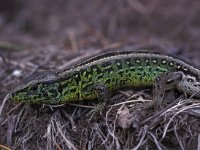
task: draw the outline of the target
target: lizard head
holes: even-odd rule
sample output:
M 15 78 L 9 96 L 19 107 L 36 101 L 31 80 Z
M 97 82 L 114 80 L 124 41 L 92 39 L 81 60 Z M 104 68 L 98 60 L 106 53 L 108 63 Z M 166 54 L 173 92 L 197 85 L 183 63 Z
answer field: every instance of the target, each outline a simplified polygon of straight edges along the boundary
M 186 75 L 185 75 L 182 80 L 178 85 L 178 89 L 181 91 L 185 92 L 185 93 L 190 95 L 196 97 L 200 98 L 200 83 L 194 76 Z
M 59 94 L 59 87 L 55 81 L 57 78 L 55 73 L 51 72 L 43 72 L 41 73 L 33 74 L 33 75 L 29 77 L 18 85 L 13 91 L 10 95 L 11 99 L 17 102 L 31 103 L 35 103 L 52 104 L 53 102 Z

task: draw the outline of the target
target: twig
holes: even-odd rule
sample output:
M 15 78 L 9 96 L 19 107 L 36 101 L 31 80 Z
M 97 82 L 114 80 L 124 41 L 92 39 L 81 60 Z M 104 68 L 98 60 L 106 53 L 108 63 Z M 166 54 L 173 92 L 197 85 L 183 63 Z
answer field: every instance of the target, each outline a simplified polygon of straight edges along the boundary
M 17 109 L 18 107 L 22 105 L 22 103 L 20 103 L 16 105 L 12 108 L 6 113 L 7 116 L 13 111 Z
M 160 145 L 160 143 L 153 134 L 149 132 L 150 135 L 153 139 L 156 145 L 158 150 L 163 150 L 163 149 Z
M 78 51 L 78 46 L 75 34 L 74 30 L 68 30 L 68 34 L 71 44 L 73 52 L 74 51 Z
M 3 101 L 0 107 L 0 117 L 2 115 L 3 107 L 4 107 L 7 100 L 9 99 L 10 95 L 8 93 L 3 100 Z
M 7 150 L 11 150 L 11 149 L 5 146 L 0 144 L 0 148 Z
M 148 14 L 149 12 L 149 10 L 137 0 L 126 0 L 134 10 L 135 10 L 141 14 Z
M 148 130 L 148 126 L 144 126 L 143 130 L 143 134 L 142 137 L 141 137 L 139 142 L 135 148 L 134 148 L 130 150 L 138 150 L 142 143 L 146 135 Z
M 200 107 L 200 103 L 196 103 L 198 104 L 189 105 L 191 106 L 186 106 L 177 112 L 171 117 L 169 121 L 165 127 L 163 133 L 162 138 L 163 140 L 165 136 L 168 128 L 171 123 L 177 115 L 186 110 L 194 108 L 199 108 Z
M 69 141 L 63 133 L 61 129 L 59 124 L 56 122 L 56 125 L 58 130 L 60 134 L 63 138 L 63 139 L 66 143 L 69 149 L 72 149 L 77 150 L 77 149 L 72 142 Z
M 93 109 L 97 107 L 95 106 L 91 106 L 78 104 L 70 103 L 67 104 L 67 105 L 80 107 L 84 108 L 88 108 Z
M 126 101 L 118 103 L 111 105 L 109 106 L 116 106 L 129 103 L 138 102 L 151 102 L 153 100 L 128 100 L 130 101 Z

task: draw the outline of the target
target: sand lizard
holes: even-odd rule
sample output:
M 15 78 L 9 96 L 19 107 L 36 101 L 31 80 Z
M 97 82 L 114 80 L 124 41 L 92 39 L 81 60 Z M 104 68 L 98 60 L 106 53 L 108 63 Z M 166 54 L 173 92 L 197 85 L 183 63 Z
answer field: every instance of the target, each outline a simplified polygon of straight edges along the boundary
M 87 60 L 84 62 L 66 70 L 46 71 L 32 76 L 28 78 L 15 88 L 11 94 L 11 99 L 17 102 L 21 102 L 37 104 L 62 104 L 67 102 L 89 100 L 108 95 L 104 93 L 112 93 L 118 89 L 130 87 L 150 87 L 154 85 L 158 90 L 159 88 L 159 80 L 162 75 L 169 77 L 169 79 L 166 83 L 176 87 L 180 91 L 190 95 L 194 95 L 200 98 L 200 70 L 186 62 L 170 56 L 158 54 L 157 53 L 126 51 L 119 51 L 115 52 L 111 52 L 105 53 Z M 159 95 L 159 91 L 153 92 Z M 153 103 L 161 103 L 159 100 Z

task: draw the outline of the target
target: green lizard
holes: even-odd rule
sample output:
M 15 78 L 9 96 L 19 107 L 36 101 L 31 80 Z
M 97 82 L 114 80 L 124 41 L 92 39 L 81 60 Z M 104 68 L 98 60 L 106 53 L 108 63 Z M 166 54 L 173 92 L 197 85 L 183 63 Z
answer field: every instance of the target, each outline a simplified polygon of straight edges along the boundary
M 72 101 L 80 101 L 98 98 L 99 97 L 107 98 L 107 94 L 112 93 L 118 89 L 130 87 L 149 87 L 155 85 L 156 89 L 162 88 L 159 85 L 159 78 L 163 76 L 163 75 L 169 77 L 165 84 L 170 84 L 186 94 L 193 95 L 200 97 L 200 83 L 198 82 L 200 79 L 200 70 L 194 67 L 186 62 L 176 58 L 169 56 L 154 53 L 127 51 L 120 51 L 116 52 L 108 52 L 92 58 L 67 70 L 46 71 L 30 77 L 19 85 L 11 94 L 12 99 L 17 102 L 21 102 L 39 104 L 61 104 Z M 155 92 L 155 94 L 159 94 L 159 92 Z

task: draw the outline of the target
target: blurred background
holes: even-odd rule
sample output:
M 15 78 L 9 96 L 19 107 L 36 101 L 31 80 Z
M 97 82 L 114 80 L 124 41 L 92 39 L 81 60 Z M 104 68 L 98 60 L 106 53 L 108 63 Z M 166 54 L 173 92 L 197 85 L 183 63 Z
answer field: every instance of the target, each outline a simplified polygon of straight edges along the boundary
M 71 1 L 67 0 L 42 0 L 38 1 L 32 0 L 0 0 L 0 37 L 1 41 L 12 41 L 20 43 L 39 46 L 39 44 L 52 44 L 62 46 L 67 50 L 73 49 L 104 48 L 117 43 L 123 46 L 131 45 L 164 49 L 172 50 L 177 49 L 188 51 L 199 49 L 200 45 L 198 40 L 200 36 L 200 32 L 199 28 L 200 24 L 199 18 L 200 18 L 200 1 L 176 0 L 161 1 L 159 0 L 123 0 L 125 1 L 117 0 L 75 0 Z M 71 43 L 72 39 L 76 41 L 76 46 Z

